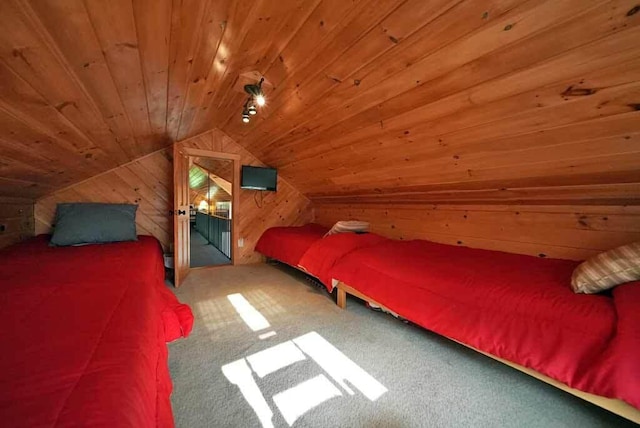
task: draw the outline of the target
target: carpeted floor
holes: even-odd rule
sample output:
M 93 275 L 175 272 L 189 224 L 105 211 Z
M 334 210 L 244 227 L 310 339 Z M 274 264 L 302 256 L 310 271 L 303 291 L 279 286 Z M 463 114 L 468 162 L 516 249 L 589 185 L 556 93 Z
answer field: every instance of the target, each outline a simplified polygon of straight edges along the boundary
M 191 226 L 190 233 L 190 249 L 191 253 L 190 262 L 190 267 L 197 267 L 223 265 L 230 264 L 231 260 L 214 246 L 207 241 L 204 236 L 197 231 L 194 226 Z
M 302 274 L 288 268 L 260 265 L 233 266 L 193 271 L 176 294 L 193 309 L 197 320 L 191 338 L 170 344 L 170 367 L 174 384 L 172 400 L 177 427 L 472 427 L 603 427 L 636 425 L 453 342 L 419 328 L 405 324 L 386 314 L 375 312 L 350 299 L 346 312 L 337 308 L 328 294 L 305 281 Z

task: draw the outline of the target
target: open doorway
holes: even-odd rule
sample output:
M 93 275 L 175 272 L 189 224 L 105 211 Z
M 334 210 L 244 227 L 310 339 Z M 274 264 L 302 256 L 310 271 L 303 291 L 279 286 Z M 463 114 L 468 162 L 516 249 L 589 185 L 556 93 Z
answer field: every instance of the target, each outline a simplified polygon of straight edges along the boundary
M 229 207 L 229 219 L 231 223 L 228 235 L 219 235 L 225 237 L 230 235 L 231 247 L 227 255 L 231 260 L 231 264 L 237 264 L 239 243 L 238 228 L 239 187 L 240 183 L 240 156 L 236 154 L 217 152 L 182 146 L 176 143 L 173 150 L 174 208 L 171 213 L 174 217 L 174 286 L 179 287 L 187 277 L 191 268 L 191 207 L 190 170 L 192 166 L 197 165 L 196 159 L 208 158 L 229 161 L 233 172 L 230 178 L 223 170 L 217 170 L 218 174 L 208 172 L 207 166 L 200 162 L 203 173 L 204 182 L 208 183 L 214 175 L 232 183 L 231 190 L 232 201 Z M 212 192 L 207 191 L 209 195 L 207 201 L 207 214 L 215 213 L 216 209 L 215 198 L 211 198 Z M 200 203 L 196 204 L 194 199 L 193 207 L 194 221 L 198 218 L 197 213 Z M 217 266 L 205 264 L 204 266 Z
M 232 259 L 233 197 L 234 160 L 197 156 L 191 156 L 189 163 L 189 189 L 190 257 L 190 268 L 231 264 Z

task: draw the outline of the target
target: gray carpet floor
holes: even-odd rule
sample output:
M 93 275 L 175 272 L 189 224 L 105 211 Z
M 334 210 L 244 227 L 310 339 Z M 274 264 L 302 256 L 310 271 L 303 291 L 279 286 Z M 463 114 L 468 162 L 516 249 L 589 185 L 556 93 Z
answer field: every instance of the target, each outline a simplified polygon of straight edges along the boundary
M 196 320 L 191 337 L 170 344 L 170 368 L 174 385 L 172 403 L 177 427 L 467 427 L 587 427 L 637 426 L 623 419 L 451 341 L 414 326 L 405 324 L 388 315 L 370 310 L 356 300 L 349 300 L 347 310 L 339 309 L 326 292 L 307 283 L 302 274 L 287 268 L 260 264 L 193 271 L 176 294 L 193 308 Z
M 198 267 L 222 265 L 230 264 L 231 260 L 214 246 L 207 241 L 204 236 L 197 231 L 194 226 L 191 226 L 190 233 L 190 249 L 191 253 L 190 262 L 190 267 Z

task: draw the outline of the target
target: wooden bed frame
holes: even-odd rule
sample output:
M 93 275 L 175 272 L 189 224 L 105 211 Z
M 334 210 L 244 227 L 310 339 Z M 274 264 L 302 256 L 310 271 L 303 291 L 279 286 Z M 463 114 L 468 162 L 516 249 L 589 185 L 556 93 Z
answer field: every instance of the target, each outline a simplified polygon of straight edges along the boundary
M 621 400 L 609 398 L 581 391 L 570 387 L 558 381 L 531 369 L 479 350 L 454 339 L 448 338 L 475 351 L 485 355 L 553 386 L 589 402 L 640 425 L 640 410 Z M 340 308 L 345 309 L 348 294 L 378 306 L 384 310 L 391 313 L 396 313 L 341 281 L 336 285 L 337 291 L 337 304 Z

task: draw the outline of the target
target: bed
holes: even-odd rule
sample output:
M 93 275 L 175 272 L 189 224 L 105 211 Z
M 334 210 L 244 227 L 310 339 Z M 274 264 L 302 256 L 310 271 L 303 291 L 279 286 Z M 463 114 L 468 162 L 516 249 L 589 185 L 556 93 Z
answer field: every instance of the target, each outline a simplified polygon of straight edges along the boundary
M 294 267 L 297 267 L 301 258 L 311 245 L 322 238 L 330 230 L 320 225 L 311 223 L 303 226 L 291 227 L 273 227 L 266 230 L 259 239 L 254 250 L 269 258 L 274 259 Z
M 275 227 L 266 230 L 261 237 L 256 245 L 255 250 L 269 258 L 279 261 L 300 270 L 316 279 L 331 293 L 334 287 L 330 272 L 335 264 L 349 253 L 358 249 L 376 245 L 388 239 L 374 233 L 360 233 L 346 232 L 327 235 L 328 228 L 311 223 L 303 226 Z
M 0 343 L 3 351 L 0 355 L 0 418 L 5 426 L 18 427 L 50 426 L 173 427 L 170 397 L 172 386 L 168 371 L 166 342 L 189 334 L 194 319 L 189 307 L 180 303 L 164 284 L 164 270 L 160 245 L 153 237 L 141 236 L 138 241 L 54 248 L 48 246 L 49 237 L 44 235 L 0 251 L 0 293 L 3 311 L 4 327 L 0 333 Z
M 301 257 L 297 267 L 316 278 L 326 287 L 329 292 L 333 291 L 334 285 L 332 274 L 332 270 L 336 263 L 337 263 L 348 254 L 359 249 L 370 247 L 389 240 L 388 239 L 373 233 L 352 233 L 339 233 L 327 236 L 314 242 Z
M 345 293 L 354 294 L 401 316 L 423 327 L 485 353 L 556 380 L 573 389 L 605 397 L 620 399 L 640 409 L 640 362 L 636 359 L 640 352 L 640 283 L 630 283 L 616 287 L 611 293 L 599 295 L 580 295 L 573 293 L 569 286 L 571 273 L 579 262 L 542 258 L 439 244 L 426 241 L 388 241 L 351 252 L 331 269 L 330 276 L 339 280 L 338 304 L 345 306 Z

